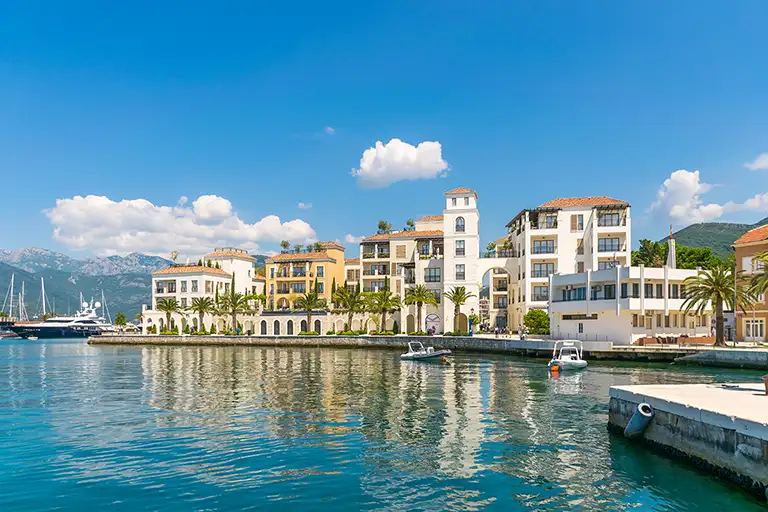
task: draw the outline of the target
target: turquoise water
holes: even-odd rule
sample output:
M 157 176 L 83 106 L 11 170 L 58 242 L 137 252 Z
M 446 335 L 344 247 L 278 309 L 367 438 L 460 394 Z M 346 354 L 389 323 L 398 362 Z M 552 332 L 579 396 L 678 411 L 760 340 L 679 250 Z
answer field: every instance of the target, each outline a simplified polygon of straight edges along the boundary
M 541 362 L 489 355 L 458 355 L 450 365 L 399 362 L 397 352 L 379 351 L 237 347 L 89 347 L 81 341 L 40 342 L 2 341 L 0 355 L 0 510 L 163 510 L 300 509 L 304 510 L 413 509 L 578 510 L 750 511 L 764 509 L 758 501 L 737 488 L 670 459 L 658 456 L 607 432 L 607 394 L 610 385 L 669 382 L 757 381 L 760 372 L 674 369 L 664 366 L 592 365 L 588 371 L 551 380 Z

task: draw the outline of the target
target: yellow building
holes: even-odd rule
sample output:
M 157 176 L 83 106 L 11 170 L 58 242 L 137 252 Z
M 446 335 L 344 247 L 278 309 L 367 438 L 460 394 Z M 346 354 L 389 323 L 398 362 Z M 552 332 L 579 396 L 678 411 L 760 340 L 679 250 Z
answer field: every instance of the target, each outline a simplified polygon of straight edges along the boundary
M 266 259 L 266 281 L 267 309 L 272 310 L 285 310 L 294 308 L 296 300 L 305 293 L 310 292 L 316 282 L 319 296 L 330 302 L 334 281 L 337 286 L 343 286 L 345 276 L 344 272 L 345 268 L 344 247 L 336 242 L 321 242 L 322 250 L 318 251 L 292 253 L 286 252 Z

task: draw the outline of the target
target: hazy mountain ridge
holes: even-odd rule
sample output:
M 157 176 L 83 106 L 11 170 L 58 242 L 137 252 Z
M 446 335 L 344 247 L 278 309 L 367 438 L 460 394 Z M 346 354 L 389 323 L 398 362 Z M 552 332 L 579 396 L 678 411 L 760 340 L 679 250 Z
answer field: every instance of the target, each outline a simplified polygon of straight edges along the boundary
M 0 262 L 31 272 L 36 272 L 46 269 L 78 273 L 91 276 L 124 274 L 129 273 L 148 274 L 171 265 L 171 261 L 157 256 L 150 256 L 138 253 L 131 253 L 125 256 L 112 256 L 101 258 L 94 258 L 79 260 L 60 253 L 40 248 L 24 248 L 14 251 L 0 249 Z

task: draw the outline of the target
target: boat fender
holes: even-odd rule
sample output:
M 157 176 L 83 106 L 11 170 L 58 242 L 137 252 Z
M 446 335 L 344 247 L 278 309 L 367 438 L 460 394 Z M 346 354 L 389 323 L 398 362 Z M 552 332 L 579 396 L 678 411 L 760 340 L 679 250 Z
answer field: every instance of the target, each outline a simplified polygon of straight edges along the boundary
M 624 432 L 625 437 L 632 439 L 641 436 L 652 420 L 655 414 L 653 407 L 647 403 L 640 403 L 633 414 L 626 426 Z

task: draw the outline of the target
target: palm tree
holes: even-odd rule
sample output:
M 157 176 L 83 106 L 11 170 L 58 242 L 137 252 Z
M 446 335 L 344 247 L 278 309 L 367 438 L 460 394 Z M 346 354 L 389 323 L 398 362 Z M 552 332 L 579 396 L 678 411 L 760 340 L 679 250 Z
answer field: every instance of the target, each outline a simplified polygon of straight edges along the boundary
M 467 292 L 465 286 L 457 286 L 444 293 L 444 296 L 454 304 L 454 325 L 457 317 L 461 314 L 461 306 L 465 304 L 469 298 L 476 296 L 473 293 Z
M 303 245 L 301 244 L 294 244 L 294 249 L 295 253 L 300 253 L 303 247 Z
M 347 313 L 348 318 L 347 325 L 347 329 L 352 329 L 352 325 L 353 315 L 357 312 L 364 312 L 367 298 L 360 292 L 359 285 L 352 290 L 349 290 L 346 285 L 344 287 L 338 288 L 333 295 L 333 299 L 341 310 Z
M 750 287 L 755 295 L 766 292 L 768 289 L 768 272 L 764 272 L 768 265 L 768 251 L 766 251 L 753 256 L 753 262 L 754 268 L 749 270 L 755 271 L 751 280 Z
M 172 313 L 180 312 L 180 308 L 178 303 L 175 298 L 166 298 L 158 300 L 156 308 L 157 310 L 165 313 L 166 317 L 166 328 L 170 330 L 171 322 L 171 317 Z
M 312 247 L 314 252 L 322 252 L 323 250 L 323 245 L 322 243 L 318 241 L 319 242 L 315 242 Z
M 415 229 L 415 222 L 413 218 L 408 218 L 405 224 L 404 231 L 414 231 Z
M 216 309 L 216 305 L 212 297 L 198 297 L 197 298 L 193 298 L 191 304 L 188 309 L 193 312 L 197 313 L 199 322 L 198 325 L 200 330 L 204 330 L 204 325 L 203 321 L 205 313 L 214 313 Z
M 305 293 L 296 300 L 295 305 L 298 309 L 306 311 L 307 317 L 307 330 L 310 331 L 312 330 L 311 322 L 312 318 L 312 311 L 316 309 L 320 309 L 325 307 L 326 303 L 325 299 L 319 297 L 316 289 L 315 289 L 307 293 Z
M 231 292 L 221 297 L 219 306 L 222 313 L 225 314 L 231 315 L 232 325 L 232 330 L 236 333 L 238 328 L 237 315 L 252 310 L 250 303 L 252 296 L 230 291 Z
M 280 245 L 283 251 L 287 251 L 290 247 L 290 242 L 289 242 L 286 240 L 282 240 L 280 243 Z
M 417 318 L 418 324 L 417 331 L 422 331 L 422 308 L 424 304 L 437 306 L 438 304 L 433 292 L 428 289 L 425 285 L 420 284 L 412 288 L 409 288 L 406 292 L 404 303 L 407 305 L 411 305 L 415 304 L 417 307 Z
M 711 302 L 715 307 L 716 329 L 716 346 L 725 346 L 724 335 L 724 320 L 723 316 L 724 306 L 730 309 L 734 309 L 734 294 L 739 307 L 744 311 L 745 307 L 751 307 L 755 301 L 752 290 L 748 290 L 741 286 L 734 287 L 734 274 L 731 268 L 723 266 L 716 266 L 711 269 L 703 270 L 696 276 L 689 277 L 684 281 L 686 297 L 683 303 L 685 313 L 694 310 L 699 316 Z
M 384 220 L 379 220 L 377 226 L 377 234 L 387 234 L 391 232 L 392 224 Z
M 368 293 L 366 297 L 366 308 L 368 312 L 381 315 L 381 328 L 382 330 L 386 329 L 386 317 L 388 313 L 398 311 L 401 307 L 401 301 L 399 296 L 395 295 L 388 289 L 384 289 L 377 292 Z

